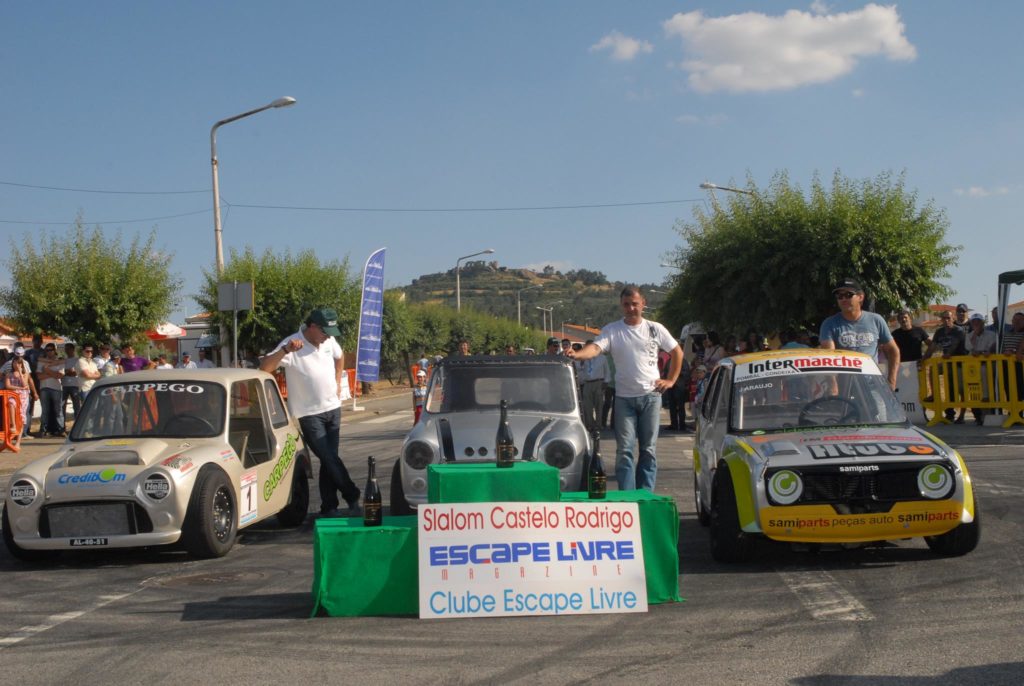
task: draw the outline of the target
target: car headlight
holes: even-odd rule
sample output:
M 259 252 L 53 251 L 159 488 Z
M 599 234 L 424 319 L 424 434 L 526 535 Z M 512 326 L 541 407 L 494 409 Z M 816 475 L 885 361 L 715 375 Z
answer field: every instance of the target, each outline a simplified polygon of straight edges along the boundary
M 37 490 L 34 484 L 28 480 L 20 479 L 11 485 L 9 492 L 10 499 L 16 503 L 23 506 L 28 506 L 32 504 L 36 498 L 38 494 Z
M 143 483 L 143 492 L 149 497 L 155 500 L 163 500 L 170 492 L 170 482 L 164 474 L 160 473 L 154 473 L 147 477 Z
M 942 499 L 949 496 L 955 485 L 954 479 L 947 469 L 937 464 L 931 464 L 923 467 L 919 470 L 917 480 L 919 491 L 922 496 L 931 499 Z
M 803 485 L 801 477 L 795 471 L 784 469 L 774 473 L 768 480 L 767 488 L 770 498 L 776 503 L 782 505 L 790 505 L 799 500 L 803 491 Z
M 563 469 L 569 466 L 572 462 L 575 456 L 575 450 L 570 442 L 563 440 L 553 440 L 544 447 L 544 456 L 545 460 L 549 465 L 559 469 Z
M 412 469 L 421 470 L 426 468 L 434 459 L 434 451 L 430 445 L 423 441 L 413 441 L 407 445 L 404 451 L 404 459 L 407 465 Z

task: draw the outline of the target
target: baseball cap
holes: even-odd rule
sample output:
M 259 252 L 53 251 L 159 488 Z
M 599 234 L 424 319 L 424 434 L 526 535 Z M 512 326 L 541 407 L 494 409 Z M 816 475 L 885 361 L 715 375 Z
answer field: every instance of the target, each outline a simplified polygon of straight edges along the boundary
M 981 313 L 975 313 L 971 315 L 970 314 L 969 320 L 972 321 L 979 320 L 983 322 L 984 322 L 985 318 L 985 316 Z
M 956 310 L 959 311 L 963 311 L 965 312 L 969 310 L 968 306 L 965 303 L 961 303 L 956 306 Z
M 329 308 L 318 308 L 313 310 L 307 318 L 307 322 L 315 324 L 322 329 L 329 335 L 334 336 L 340 336 L 341 332 L 337 325 L 338 316 L 336 310 Z
M 416 376 L 419 377 L 426 377 L 427 373 L 422 369 L 417 371 Z
M 863 292 L 863 288 L 858 281 L 852 278 L 845 278 L 838 283 L 833 289 L 833 293 L 842 290 L 850 290 L 856 292 Z
M 547 346 L 555 345 L 559 345 L 560 343 L 559 339 L 555 337 L 550 337 L 547 341 Z
M 188 351 L 182 353 L 182 357 L 190 357 L 190 352 L 186 352 Z
M 113 349 L 111 352 L 111 358 L 121 358 L 122 356 L 121 352 L 117 349 Z
M 16 356 L 23 357 L 25 353 L 25 348 L 21 345 L 16 345 L 13 350 L 13 354 Z

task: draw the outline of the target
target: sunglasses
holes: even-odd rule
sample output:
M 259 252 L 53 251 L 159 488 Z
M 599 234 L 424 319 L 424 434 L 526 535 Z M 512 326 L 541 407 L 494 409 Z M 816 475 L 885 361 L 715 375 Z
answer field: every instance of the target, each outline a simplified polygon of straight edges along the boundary
M 84 350 L 83 348 L 83 353 L 93 353 L 93 349 L 91 348 L 85 348 Z
M 854 292 L 846 291 L 842 292 L 835 293 L 837 299 L 848 299 L 852 298 L 855 294 Z

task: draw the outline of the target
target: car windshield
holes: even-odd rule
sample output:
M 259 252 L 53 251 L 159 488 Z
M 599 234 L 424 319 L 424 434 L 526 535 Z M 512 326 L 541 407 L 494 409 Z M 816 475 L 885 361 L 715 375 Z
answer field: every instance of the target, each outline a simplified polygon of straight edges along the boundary
M 540 365 L 518 364 L 503 366 L 482 364 L 439 368 L 432 379 L 426 407 L 426 412 L 439 413 L 498 409 L 501 400 L 508 400 L 510 410 L 568 413 L 575 409 L 575 390 L 569 366 L 549 364 Z
M 744 376 L 739 373 L 733 387 L 729 427 L 736 432 L 773 431 L 798 427 L 821 426 L 856 426 L 907 423 L 907 418 L 899 401 L 881 374 L 846 371 L 805 371 L 773 376 Z
M 225 390 L 220 384 L 194 381 L 177 381 L 173 382 L 137 382 L 98 386 L 89 393 L 83 406 L 81 419 L 76 421 L 70 435 L 71 440 L 91 440 L 99 438 L 200 438 L 217 436 L 223 432 L 225 416 Z

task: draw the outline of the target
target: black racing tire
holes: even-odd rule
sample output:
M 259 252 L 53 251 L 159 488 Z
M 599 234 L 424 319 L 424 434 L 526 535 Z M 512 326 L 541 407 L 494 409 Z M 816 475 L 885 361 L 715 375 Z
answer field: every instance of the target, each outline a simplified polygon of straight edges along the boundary
M 724 465 L 715 471 L 712 483 L 712 498 L 709 527 L 710 537 L 710 553 L 716 561 L 726 563 L 737 563 L 749 561 L 753 554 L 754 540 L 741 530 L 733 483 L 728 467 Z
M 971 523 L 962 523 L 947 533 L 935 536 L 925 537 L 926 543 L 933 552 L 943 557 L 955 557 L 964 555 L 973 551 L 979 543 L 981 534 L 980 511 L 978 501 L 975 497 L 974 506 L 974 517 Z
M 703 505 L 700 498 L 697 476 L 695 472 L 694 477 L 694 495 L 697 518 L 699 524 L 706 527 L 710 525 L 711 517 L 710 512 Z
M 391 475 L 389 492 L 390 506 L 390 515 L 393 516 L 413 515 L 413 510 L 406 500 L 401 477 L 400 457 L 394 464 Z
M 181 542 L 185 549 L 192 555 L 199 558 L 214 558 L 224 556 L 234 544 L 237 534 L 237 506 L 232 486 L 228 477 L 221 469 L 208 464 L 198 473 L 189 501 L 182 533 Z
M 11 556 L 23 562 L 41 562 L 49 560 L 57 556 L 58 551 L 42 550 L 30 550 L 19 547 L 14 540 L 7 510 L 7 505 L 3 505 L 2 518 L 3 540 L 6 547 Z
M 309 510 L 310 494 L 309 477 L 305 465 L 299 462 L 293 472 L 289 502 L 277 515 L 277 521 L 282 527 L 293 528 L 301 526 L 305 520 Z

